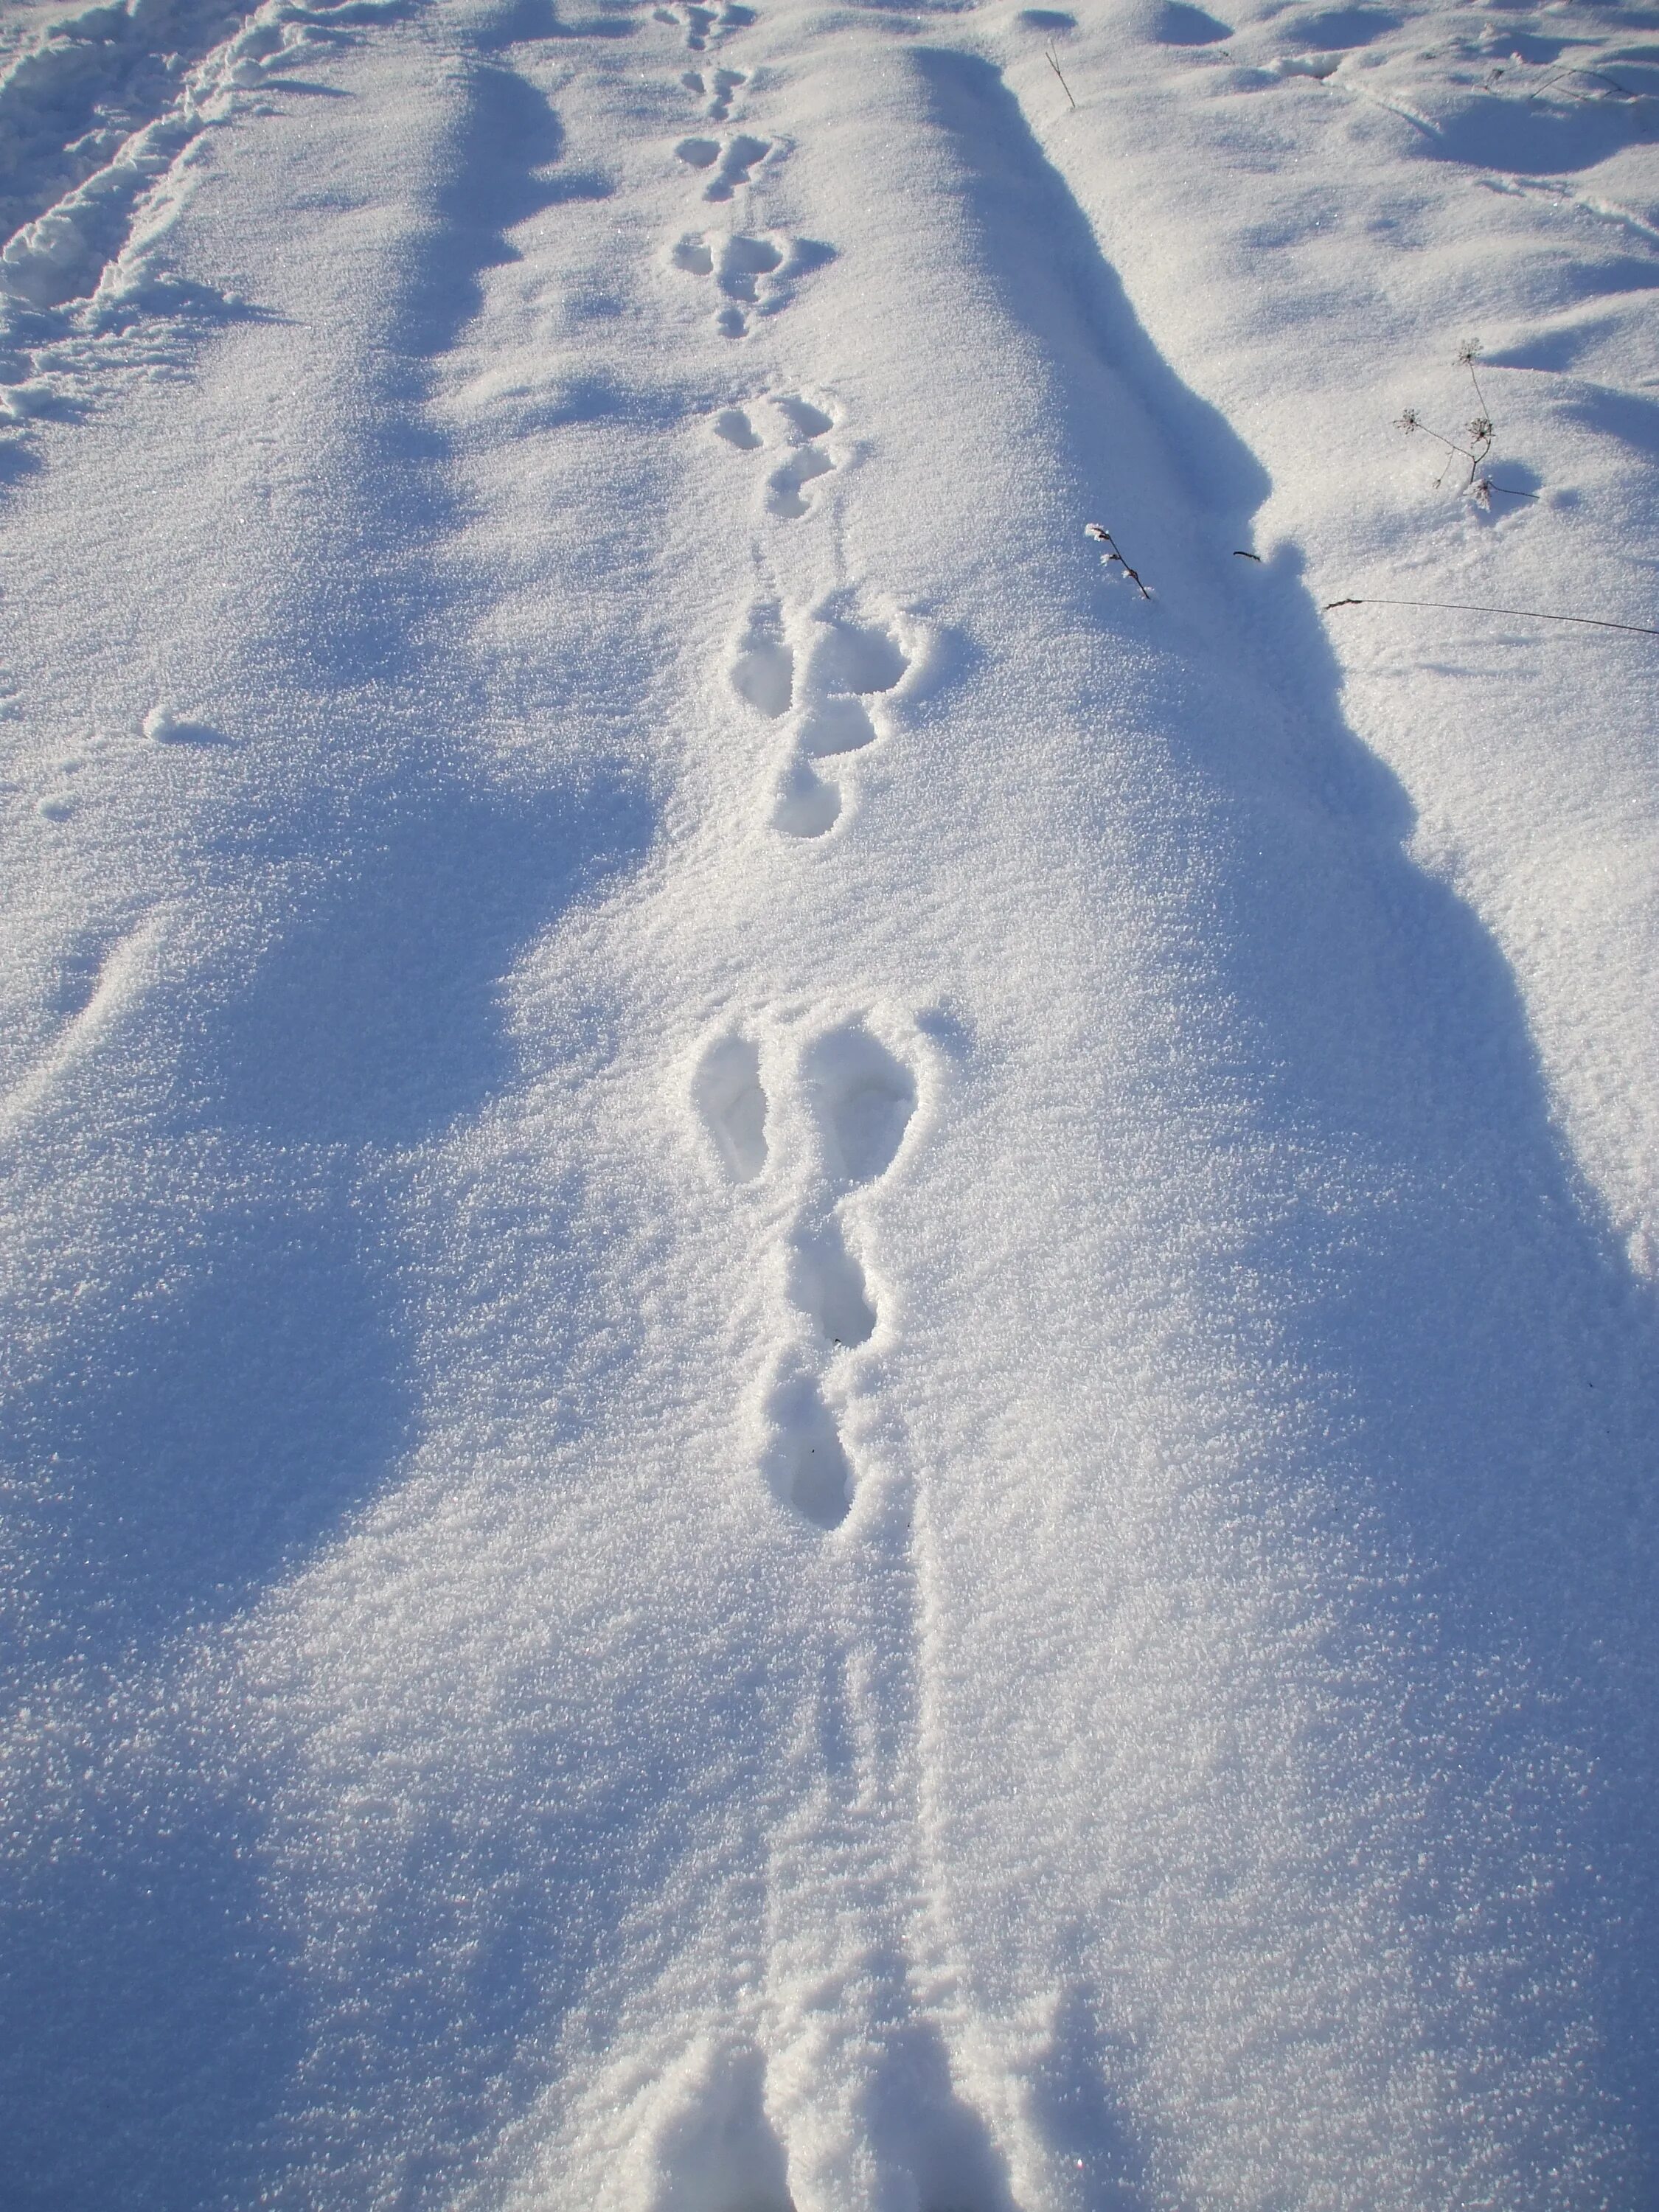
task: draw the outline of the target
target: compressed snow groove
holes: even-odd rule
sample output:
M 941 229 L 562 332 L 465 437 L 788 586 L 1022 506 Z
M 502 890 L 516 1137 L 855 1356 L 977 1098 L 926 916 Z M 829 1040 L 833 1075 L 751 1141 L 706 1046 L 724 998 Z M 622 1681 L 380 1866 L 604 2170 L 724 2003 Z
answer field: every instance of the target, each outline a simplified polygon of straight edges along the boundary
M 78 402 L 96 359 L 72 348 L 75 338 L 120 330 L 149 313 L 206 309 L 222 319 L 231 302 L 206 286 L 181 283 L 167 268 L 167 241 L 185 203 L 204 131 L 229 121 L 262 87 L 283 88 L 304 64 L 333 58 L 353 33 L 335 25 L 369 23 L 394 11 L 399 0 L 337 0 L 321 8 L 271 0 L 247 11 L 204 0 L 132 0 L 66 16 L 41 33 L 0 75 L 0 342 L 18 349 L 0 374 L 0 422 L 21 424 Z
M 0 74 L 0 151 L 6 185 L 0 196 L 0 229 L 6 240 L 84 181 L 131 136 L 179 100 L 184 76 L 210 52 L 250 24 L 253 12 L 210 0 L 207 4 L 96 8 L 66 15 L 48 27 Z

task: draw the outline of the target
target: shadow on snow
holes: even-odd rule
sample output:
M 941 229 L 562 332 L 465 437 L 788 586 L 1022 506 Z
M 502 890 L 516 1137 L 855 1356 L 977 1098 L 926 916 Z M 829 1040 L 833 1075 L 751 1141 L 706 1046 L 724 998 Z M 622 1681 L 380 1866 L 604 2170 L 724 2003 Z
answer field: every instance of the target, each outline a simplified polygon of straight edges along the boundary
M 1487 1869 L 1495 1893 L 1535 1853 L 1562 1869 L 1557 1888 L 1530 1915 L 1495 1894 L 1492 1910 L 1521 1944 L 1588 1942 L 1604 2052 L 1598 2072 L 1651 2168 L 1656 2161 L 1656 1912 L 1644 1837 L 1651 1832 L 1655 1617 L 1640 1565 L 1652 1547 L 1651 1440 L 1659 1429 L 1655 1304 L 1566 1157 L 1512 970 L 1468 907 L 1407 856 L 1414 815 L 1404 789 L 1347 728 L 1327 628 L 1291 556 L 1254 568 L 1231 560 L 1268 486 L 1260 465 L 1221 416 L 1182 386 L 1140 326 L 1087 221 L 992 67 L 958 52 L 918 51 L 913 58 L 1006 311 L 1053 362 L 1054 410 L 1079 483 L 1079 527 L 1097 506 L 1159 594 L 1153 608 L 1109 592 L 1103 618 L 1128 638 L 1149 628 L 1179 655 L 1179 677 L 1146 673 L 1131 654 L 1119 712 L 1164 732 L 1210 906 L 1208 959 L 1235 1016 L 1221 1109 L 1206 1095 L 1188 1103 L 1197 1139 L 1283 1164 L 1255 1249 L 1219 1255 L 1208 1296 L 1225 1313 L 1239 1265 L 1258 1286 L 1237 1324 L 1243 1359 L 1293 1364 L 1316 1404 L 1305 1434 L 1255 1475 L 1263 1519 L 1275 1498 L 1310 1498 L 1340 1555 L 1356 1547 L 1376 1568 L 1335 1604 L 1330 1662 L 1361 1674 L 1366 1648 L 1414 1654 L 1403 1677 L 1459 1706 L 1494 1662 L 1510 1672 L 1509 1706 L 1468 1739 L 1425 1836 L 1431 1858 L 1486 1803 L 1505 1805 L 1507 1875 Z M 1553 2031 L 1547 2001 L 1517 1989 L 1504 2032 L 1514 2051 Z M 1446 1917 L 1425 1878 L 1401 1906 L 1435 1944 Z M 1345 1198 L 1334 1209 L 1320 1187 L 1324 1164 L 1340 1170 Z

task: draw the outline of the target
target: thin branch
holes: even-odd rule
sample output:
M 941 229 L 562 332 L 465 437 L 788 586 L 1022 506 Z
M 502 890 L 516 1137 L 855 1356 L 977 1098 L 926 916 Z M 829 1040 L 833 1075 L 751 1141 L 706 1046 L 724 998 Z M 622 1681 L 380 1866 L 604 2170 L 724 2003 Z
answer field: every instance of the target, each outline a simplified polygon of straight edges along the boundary
M 1504 486 L 1489 477 L 1477 477 L 1469 487 L 1480 504 L 1489 507 L 1491 495 L 1495 492 L 1536 502 L 1540 497 L 1540 494 L 1518 488 Z
M 1552 69 L 1525 94 L 1533 102 L 1560 84 L 1563 76 L 1595 79 L 1608 88 L 1619 98 L 1626 101 L 1638 101 L 1652 95 L 1634 92 L 1619 83 L 1602 70 L 1566 65 Z M 1509 72 L 1500 65 L 1490 70 L 1482 88 L 1490 90 Z M 1583 102 L 1597 96 L 1581 93 L 1571 86 L 1562 87 L 1563 96 Z
M 1632 634 L 1659 636 L 1659 628 L 1545 611 L 1483 605 L 1472 603 L 1434 601 L 1407 598 L 1371 596 L 1364 598 L 1346 598 L 1325 604 L 1324 612 L 1347 606 L 1384 605 L 1448 611 L 1473 611 L 1501 616 L 1602 628 Z
M 1476 338 L 1463 342 L 1458 349 L 1457 362 L 1468 368 L 1476 396 L 1480 411 L 1479 419 L 1486 425 L 1490 434 L 1490 411 L 1480 385 L 1475 366 L 1482 350 L 1480 340 Z
M 1102 556 L 1103 565 L 1109 567 L 1115 564 L 1121 567 L 1127 577 L 1134 583 L 1144 599 L 1150 600 L 1152 595 L 1137 571 L 1131 566 L 1117 547 L 1110 532 L 1098 523 L 1091 522 L 1085 526 L 1085 535 L 1109 550 Z
M 1460 345 L 1455 362 L 1468 370 L 1480 411 L 1466 429 L 1473 446 L 1465 445 L 1425 423 L 1414 406 L 1407 406 L 1397 420 L 1396 427 L 1409 436 L 1420 430 L 1453 455 L 1468 460 L 1469 468 L 1463 489 L 1488 507 L 1493 493 L 1536 501 L 1538 494 L 1516 487 L 1505 486 L 1481 471 L 1495 441 L 1495 429 L 1474 366 L 1481 350 L 1479 340 L 1471 339 Z M 1449 459 L 1435 480 L 1436 489 L 1443 485 L 1449 469 Z
M 1073 112 L 1076 112 L 1077 105 L 1052 50 L 1045 50 L 1045 56 L 1066 93 Z
M 1611 88 L 1620 97 L 1626 100 L 1633 100 L 1649 96 L 1634 93 L 1621 85 L 1601 70 L 1575 69 L 1573 73 L 1598 79 Z

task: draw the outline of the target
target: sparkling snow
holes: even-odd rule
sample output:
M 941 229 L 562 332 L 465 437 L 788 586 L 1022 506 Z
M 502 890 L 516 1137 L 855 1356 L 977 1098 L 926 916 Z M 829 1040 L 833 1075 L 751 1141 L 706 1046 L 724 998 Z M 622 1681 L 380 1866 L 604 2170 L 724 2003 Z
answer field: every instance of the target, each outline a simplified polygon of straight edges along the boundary
M 3 2191 L 16 2212 L 1628 2212 L 1659 2203 L 1659 1595 L 1655 1589 L 1659 1246 L 1659 14 L 1606 0 L 945 5 L 673 0 L 131 0 L 78 13 L 13 0 L 0 21 L 0 556 L 5 1159 Z

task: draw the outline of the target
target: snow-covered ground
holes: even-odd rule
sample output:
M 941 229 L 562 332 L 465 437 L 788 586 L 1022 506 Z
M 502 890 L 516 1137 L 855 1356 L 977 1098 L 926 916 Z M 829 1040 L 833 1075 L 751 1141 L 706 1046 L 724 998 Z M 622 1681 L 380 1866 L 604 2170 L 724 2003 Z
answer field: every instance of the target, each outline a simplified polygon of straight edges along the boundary
M 11 0 L 0 25 L 0 611 L 3 612 L 4 1830 L 0 2072 L 7 2212 L 1632 2212 L 1659 2204 L 1659 1603 L 1656 1599 L 1659 710 L 1659 13 L 1591 0 L 1253 0 L 1219 20 L 1188 0 L 905 7 L 678 0 L 133 0 L 74 15 Z

